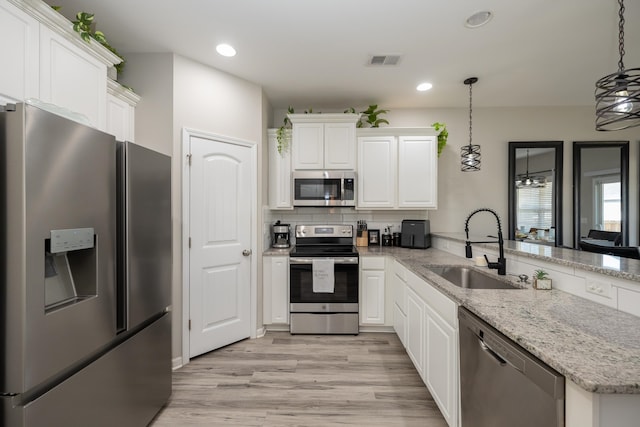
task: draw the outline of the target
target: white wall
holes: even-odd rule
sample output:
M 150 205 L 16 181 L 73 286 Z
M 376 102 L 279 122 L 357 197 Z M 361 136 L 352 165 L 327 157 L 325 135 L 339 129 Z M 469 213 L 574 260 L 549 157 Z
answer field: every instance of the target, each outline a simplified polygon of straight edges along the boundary
M 482 163 L 480 172 L 460 172 L 460 148 L 469 143 L 469 113 L 467 108 L 445 109 L 393 109 L 385 116 L 393 127 L 431 126 L 436 121 L 446 123 L 449 134 L 448 143 L 439 160 L 438 210 L 428 212 L 432 231 L 463 231 L 465 218 L 474 208 L 485 207 L 492 208 L 498 212 L 504 224 L 505 236 L 508 218 L 508 192 L 507 185 L 509 141 L 531 141 L 554 140 L 564 141 L 563 218 L 563 238 L 566 245 L 572 243 L 573 217 L 572 184 L 572 141 L 597 141 L 630 140 L 630 243 L 638 245 L 638 167 L 640 127 L 616 132 L 596 132 L 594 107 L 484 108 L 473 107 L 473 143 L 481 145 Z M 495 219 L 489 214 L 480 214 L 472 219 L 470 226 L 472 233 L 484 235 L 496 233 Z M 271 124 L 274 128 L 279 126 L 286 111 L 276 110 Z

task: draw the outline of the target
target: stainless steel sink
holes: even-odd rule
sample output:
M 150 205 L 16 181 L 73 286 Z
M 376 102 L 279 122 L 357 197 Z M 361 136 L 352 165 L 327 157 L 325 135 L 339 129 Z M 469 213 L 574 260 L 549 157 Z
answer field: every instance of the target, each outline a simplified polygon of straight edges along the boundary
M 504 280 L 484 274 L 470 267 L 456 266 L 445 266 L 441 267 L 425 266 L 425 267 L 453 284 L 462 288 L 475 289 L 521 289 Z

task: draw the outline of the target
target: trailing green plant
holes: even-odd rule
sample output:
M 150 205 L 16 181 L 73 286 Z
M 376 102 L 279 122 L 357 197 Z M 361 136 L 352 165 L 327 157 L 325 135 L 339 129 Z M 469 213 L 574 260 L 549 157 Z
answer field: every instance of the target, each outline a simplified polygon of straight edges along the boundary
M 439 132 L 437 137 L 438 143 L 437 151 L 438 157 L 440 156 L 442 151 L 446 145 L 448 137 L 448 132 L 446 128 L 446 123 L 436 122 L 431 125 L 438 132 Z
M 278 153 L 282 155 L 283 153 L 287 151 L 290 143 L 290 136 L 287 131 L 291 128 L 291 121 L 286 114 L 282 126 L 278 128 L 276 132 L 277 146 Z M 290 105 L 287 110 L 288 114 L 293 114 L 294 110 Z
M 113 65 L 118 72 L 118 73 L 122 72 L 124 65 L 126 61 L 123 56 L 118 53 L 107 41 L 103 32 L 99 31 L 93 31 L 92 27 L 94 23 L 94 14 L 85 12 L 78 12 L 76 15 L 76 20 L 72 21 L 74 30 L 79 33 L 81 38 L 88 43 L 93 39 L 120 58 L 122 61 L 118 64 Z
M 534 271 L 534 278 L 540 280 L 548 279 L 549 277 L 547 272 L 543 270 L 539 269 Z
M 389 111 L 388 110 L 378 109 L 378 105 L 372 104 L 365 110 L 360 113 L 365 115 L 359 120 L 356 126 L 359 128 L 364 127 L 365 123 L 373 128 L 377 128 L 383 123 L 388 125 L 389 123 L 386 119 L 377 117 L 380 115 L 385 114 Z

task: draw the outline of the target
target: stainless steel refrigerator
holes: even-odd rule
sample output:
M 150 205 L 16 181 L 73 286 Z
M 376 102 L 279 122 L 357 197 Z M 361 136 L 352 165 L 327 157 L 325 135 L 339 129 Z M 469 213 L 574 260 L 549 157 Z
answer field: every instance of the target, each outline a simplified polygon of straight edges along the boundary
M 112 136 L 28 104 L 15 104 L 0 108 L 0 289 L 0 421 L 7 426 L 146 426 L 171 394 L 170 294 L 171 264 L 170 163 L 168 157 L 129 143 L 118 143 Z

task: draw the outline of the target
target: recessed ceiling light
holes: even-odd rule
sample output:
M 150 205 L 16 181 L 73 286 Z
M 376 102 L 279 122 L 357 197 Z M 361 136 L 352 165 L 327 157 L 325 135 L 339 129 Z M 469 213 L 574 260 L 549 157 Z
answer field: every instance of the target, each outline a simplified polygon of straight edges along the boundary
M 236 55 L 236 50 L 231 46 L 227 44 L 220 44 L 216 46 L 216 50 L 220 55 L 228 57 L 232 57 Z
M 421 91 L 426 91 L 431 89 L 433 84 L 425 82 L 420 84 L 416 87 L 416 90 Z
M 492 11 L 480 11 L 475 13 L 466 19 L 465 24 L 466 28 L 477 28 L 486 24 L 492 19 L 493 15 Z

